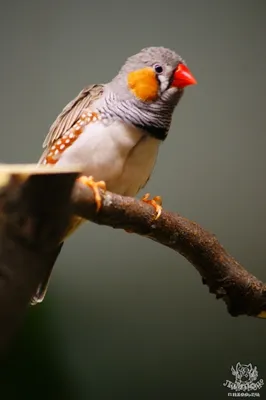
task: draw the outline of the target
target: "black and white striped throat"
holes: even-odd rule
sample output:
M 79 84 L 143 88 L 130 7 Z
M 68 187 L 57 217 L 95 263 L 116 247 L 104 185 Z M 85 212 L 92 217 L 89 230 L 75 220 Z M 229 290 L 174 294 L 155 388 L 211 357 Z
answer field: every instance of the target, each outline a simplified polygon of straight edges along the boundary
M 164 141 L 166 138 L 170 127 L 172 116 L 172 111 L 165 108 L 161 112 L 157 109 L 149 109 L 147 108 L 141 109 L 135 105 L 128 101 L 118 102 L 110 99 L 106 99 L 105 104 L 97 110 L 103 117 L 103 119 L 110 122 L 115 120 L 119 120 L 125 123 L 127 123 L 141 129 L 149 135 L 159 140 Z

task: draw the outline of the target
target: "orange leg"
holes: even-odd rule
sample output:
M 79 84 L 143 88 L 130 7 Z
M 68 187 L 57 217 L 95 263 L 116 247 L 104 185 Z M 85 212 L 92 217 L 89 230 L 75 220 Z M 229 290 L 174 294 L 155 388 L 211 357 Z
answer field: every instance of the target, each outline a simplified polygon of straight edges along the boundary
M 100 210 L 101 206 L 101 197 L 99 191 L 99 189 L 102 189 L 104 191 L 106 191 L 106 185 L 104 181 L 101 181 L 95 182 L 93 177 L 92 176 L 86 177 L 88 176 L 82 176 L 78 178 L 78 181 L 89 187 L 93 190 L 95 198 L 97 212 Z
M 154 207 L 156 213 L 155 220 L 156 220 L 160 217 L 162 210 L 162 199 L 160 196 L 156 196 L 152 199 L 149 199 L 150 194 L 148 193 L 147 193 L 140 199 L 144 202 L 148 204 L 149 204 Z

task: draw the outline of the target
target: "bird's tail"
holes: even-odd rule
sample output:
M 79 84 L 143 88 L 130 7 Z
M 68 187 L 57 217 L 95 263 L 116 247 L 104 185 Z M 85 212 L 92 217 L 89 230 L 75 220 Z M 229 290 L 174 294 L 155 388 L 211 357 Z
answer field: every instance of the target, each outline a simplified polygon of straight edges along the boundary
M 69 227 L 66 233 L 61 242 L 55 250 L 50 260 L 49 261 L 49 265 L 45 275 L 37 288 L 35 295 L 31 299 L 30 304 L 35 305 L 40 303 L 44 300 L 46 293 L 48 289 L 50 279 L 53 268 L 56 261 L 63 246 L 65 240 L 79 227 L 82 222 L 86 222 L 82 218 L 75 216 L 72 217 Z M 44 151 L 37 164 L 42 165 L 49 151 L 50 150 L 46 148 Z
M 48 267 L 47 268 L 46 273 L 39 285 L 34 296 L 32 298 L 30 302 L 31 305 L 35 305 L 42 302 L 44 299 L 48 288 L 51 275 L 54 265 L 60 253 L 64 243 L 64 240 L 68 238 L 80 225 L 81 223 L 85 221 L 82 218 L 74 216 L 71 220 L 71 223 L 67 232 L 62 241 L 55 250 L 53 254 L 52 254 L 50 258 Z
M 41 282 L 37 288 L 35 295 L 31 298 L 30 305 L 35 305 L 42 302 L 46 294 L 48 287 L 51 274 L 55 263 L 64 243 L 63 241 L 55 250 L 51 257 L 49 261 L 50 266 L 49 264 L 47 267 L 46 273 Z

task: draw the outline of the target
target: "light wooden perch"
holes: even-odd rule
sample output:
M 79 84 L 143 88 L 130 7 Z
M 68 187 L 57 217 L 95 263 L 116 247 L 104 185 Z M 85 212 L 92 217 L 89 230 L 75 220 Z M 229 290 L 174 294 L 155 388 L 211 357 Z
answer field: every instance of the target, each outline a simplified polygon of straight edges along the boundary
M 204 283 L 209 287 L 209 291 L 225 301 L 229 313 L 233 316 L 244 315 L 266 317 L 266 286 L 238 263 L 233 257 L 228 254 L 215 237 L 195 223 L 175 213 L 163 211 L 159 219 L 154 221 L 154 208 L 136 199 L 120 196 L 109 192 L 101 193 L 103 205 L 98 214 L 96 210 L 93 193 L 89 188 L 75 181 L 79 173 L 79 168 L 64 170 L 58 168 L 41 167 L 34 165 L 1 165 L 0 170 L 0 353 L 2 353 L 8 342 L 13 335 L 24 315 L 30 300 L 45 273 L 50 261 L 58 250 L 58 242 L 67 226 L 73 213 L 97 223 L 131 231 L 169 247 L 181 254 L 198 270 Z

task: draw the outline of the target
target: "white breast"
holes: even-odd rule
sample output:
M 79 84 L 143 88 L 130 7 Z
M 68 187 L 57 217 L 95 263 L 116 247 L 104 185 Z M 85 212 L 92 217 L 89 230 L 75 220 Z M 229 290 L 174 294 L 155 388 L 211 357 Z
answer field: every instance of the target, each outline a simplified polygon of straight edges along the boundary
M 139 190 L 147 181 L 153 169 L 157 155 L 160 141 L 147 135 L 141 130 L 132 126 L 119 122 L 113 122 L 109 125 L 105 125 L 101 120 L 88 125 L 78 139 L 67 149 L 62 154 L 56 165 L 79 164 L 83 166 L 83 174 L 88 176 L 92 175 L 95 180 L 105 180 L 108 190 L 122 195 L 135 196 Z

